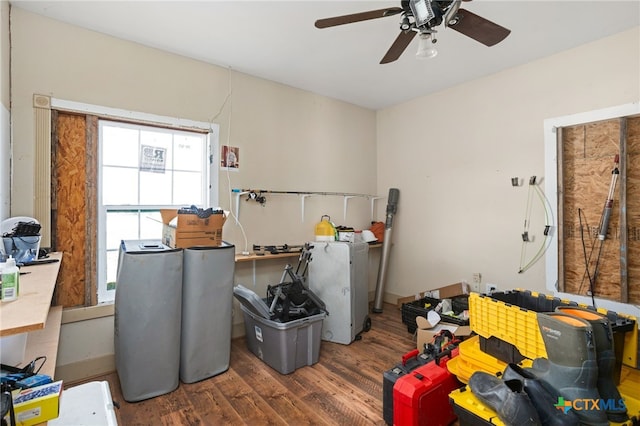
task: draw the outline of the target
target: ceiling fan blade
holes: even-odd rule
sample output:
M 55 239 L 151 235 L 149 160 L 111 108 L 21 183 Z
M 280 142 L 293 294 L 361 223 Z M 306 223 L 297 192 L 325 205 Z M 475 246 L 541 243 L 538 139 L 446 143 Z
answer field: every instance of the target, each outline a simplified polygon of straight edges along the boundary
M 395 15 L 402 12 L 404 9 L 397 7 L 376 10 L 340 16 L 316 20 L 315 25 L 318 28 L 324 28 L 374 19 Z
M 455 30 L 487 46 L 492 46 L 502 41 L 510 34 L 510 30 L 492 22 L 469 11 L 461 8 L 458 12 L 459 21 L 455 24 L 448 27 Z
M 402 31 L 395 40 L 380 62 L 380 64 L 384 64 L 392 62 L 398 59 L 413 39 L 418 32 L 412 31 Z

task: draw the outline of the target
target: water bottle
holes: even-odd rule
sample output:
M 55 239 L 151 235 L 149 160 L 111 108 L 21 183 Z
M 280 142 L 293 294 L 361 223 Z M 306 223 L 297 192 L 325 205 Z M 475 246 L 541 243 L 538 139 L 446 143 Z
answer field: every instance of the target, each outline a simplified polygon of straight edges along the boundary
M 5 265 L 2 269 L 2 288 L 0 292 L 2 301 L 8 301 L 17 300 L 19 293 L 19 269 L 16 265 L 15 259 L 11 256 L 6 261 Z

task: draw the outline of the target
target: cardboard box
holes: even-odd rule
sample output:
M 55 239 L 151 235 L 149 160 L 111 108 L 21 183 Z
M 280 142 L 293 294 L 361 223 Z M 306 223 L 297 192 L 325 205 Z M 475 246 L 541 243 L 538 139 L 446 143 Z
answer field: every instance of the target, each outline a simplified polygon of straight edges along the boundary
M 162 242 L 166 245 L 173 248 L 186 248 L 196 246 L 220 246 L 222 243 L 222 229 L 226 219 L 226 214 L 213 214 L 206 218 L 201 218 L 194 214 L 178 214 L 178 210 L 168 209 L 160 209 L 163 225 L 163 231 Z M 176 217 L 178 221 L 172 222 Z
M 13 392 L 13 401 L 16 420 L 16 425 L 27 426 L 44 422 L 58 417 L 60 397 L 63 387 L 63 381 L 58 381 L 40 386 L 21 390 L 17 390 Z
M 442 330 L 448 330 L 457 337 L 468 337 L 471 333 L 471 328 L 468 326 L 459 326 L 454 324 L 444 323 L 432 320 L 432 322 L 425 318 L 420 317 L 415 319 L 418 327 L 416 331 L 416 340 L 417 348 L 420 352 L 424 349 L 424 345 L 432 342 L 433 338 Z
M 445 299 L 460 295 L 469 294 L 469 284 L 464 282 L 457 283 L 434 289 L 421 292 L 412 296 L 398 298 L 397 303 L 397 307 L 401 309 L 403 303 L 406 303 L 421 299 L 424 297 L 429 297 L 437 299 Z

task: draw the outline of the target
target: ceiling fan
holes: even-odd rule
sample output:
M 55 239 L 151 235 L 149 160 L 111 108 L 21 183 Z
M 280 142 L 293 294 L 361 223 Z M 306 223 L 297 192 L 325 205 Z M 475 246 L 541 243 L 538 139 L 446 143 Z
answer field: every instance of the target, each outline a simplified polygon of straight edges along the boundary
M 416 35 L 420 34 L 420 43 L 417 56 L 422 57 L 433 57 L 438 53 L 434 48 L 436 28 L 442 24 L 487 46 L 492 46 L 502 41 L 510 34 L 510 30 L 488 20 L 460 7 L 463 0 L 401 0 L 401 6 L 375 10 L 317 20 L 314 25 L 318 28 L 325 28 L 401 14 L 402 18 L 400 25 L 400 33 L 379 63 L 383 64 L 393 62 L 399 58 Z

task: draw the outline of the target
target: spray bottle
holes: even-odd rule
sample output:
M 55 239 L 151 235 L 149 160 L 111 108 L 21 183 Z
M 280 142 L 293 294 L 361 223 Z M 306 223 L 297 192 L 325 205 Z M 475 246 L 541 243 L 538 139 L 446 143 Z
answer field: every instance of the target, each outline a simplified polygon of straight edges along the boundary
M 17 299 L 19 294 L 19 269 L 16 265 L 15 259 L 11 256 L 9 256 L 2 270 L 2 286 L 1 295 L 2 301 L 12 301 Z

